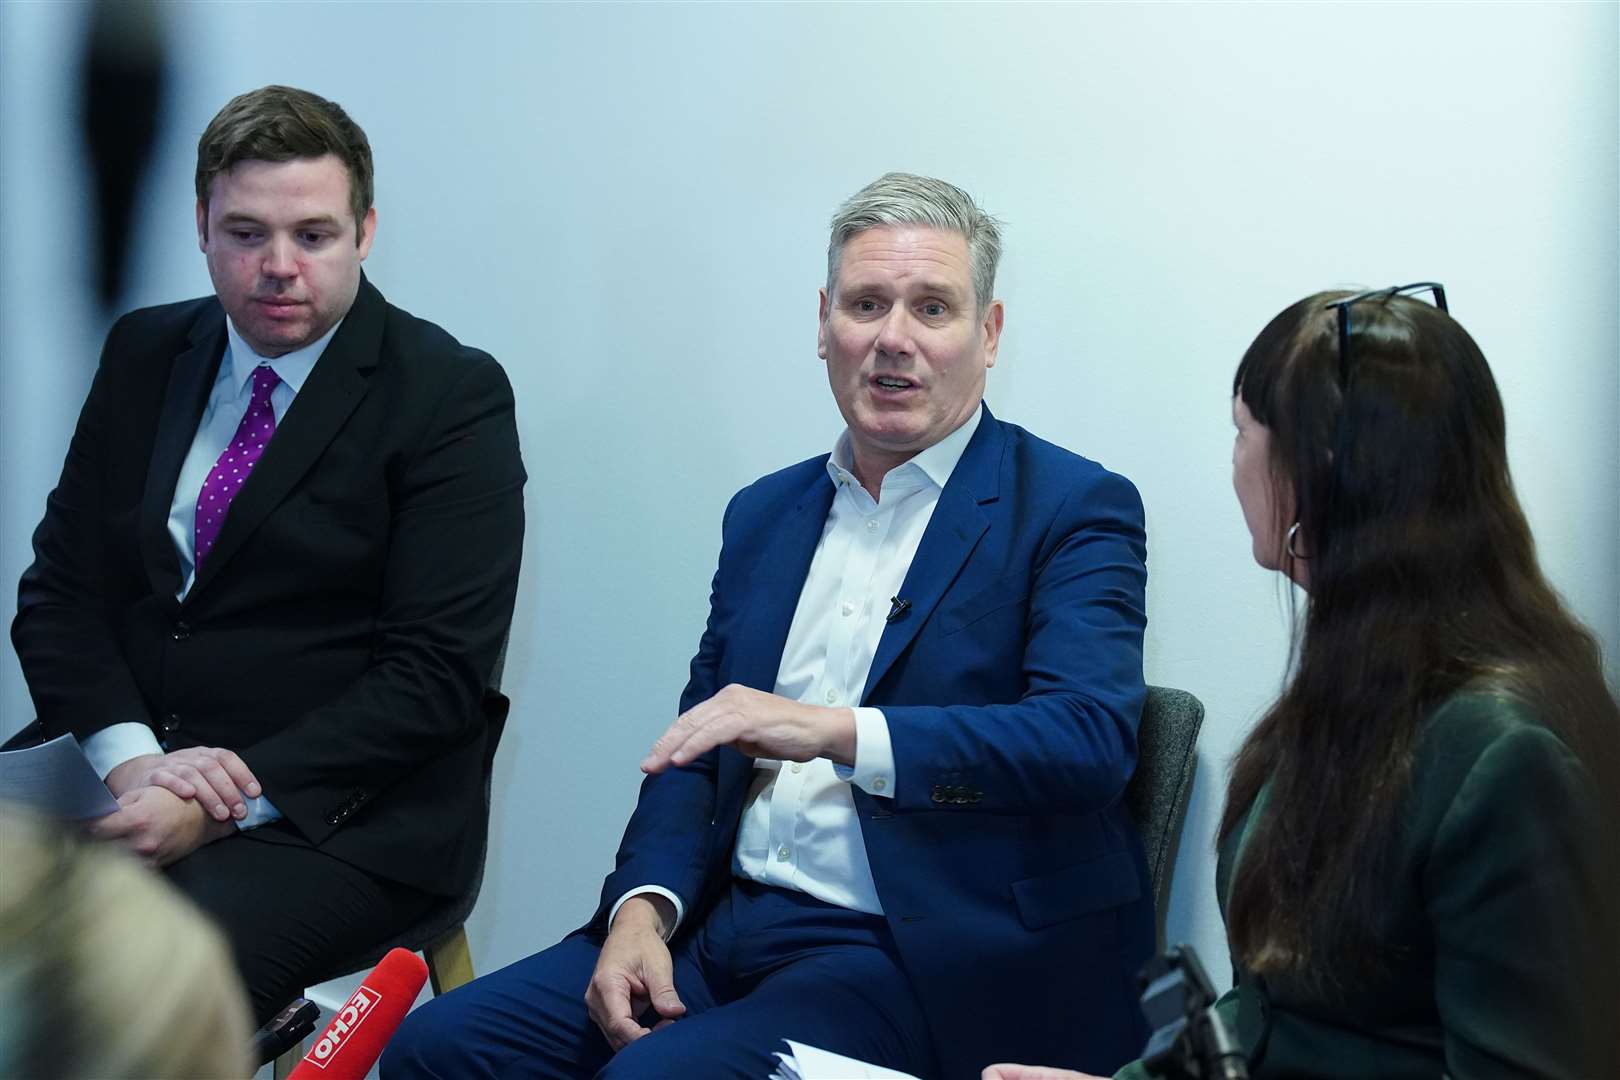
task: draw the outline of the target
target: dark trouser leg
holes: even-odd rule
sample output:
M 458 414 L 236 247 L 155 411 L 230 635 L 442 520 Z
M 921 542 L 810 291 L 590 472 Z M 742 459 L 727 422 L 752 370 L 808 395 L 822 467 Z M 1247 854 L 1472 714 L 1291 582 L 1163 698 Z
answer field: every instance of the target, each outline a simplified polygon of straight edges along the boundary
M 884 919 L 835 907 L 799 893 L 739 881 L 711 915 L 702 932 L 708 956 L 724 960 L 724 983 L 717 983 L 722 1003 L 690 1015 L 625 1047 L 598 1075 L 599 1080 L 756 1080 L 770 1075 L 788 1038 L 927 1078 L 937 1073 L 928 1026 L 897 956 Z
M 374 876 L 313 849 L 260 840 L 247 833 L 210 843 L 167 869 L 168 879 L 220 925 L 230 943 L 259 1024 L 264 1022 L 311 983 L 327 974 L 330 963 L 393 937 L 423 917 L 440 898 Z
M 577 934 L 546 950 L 476 980 L 417 1008 L 390 1040 L 381 1063 L 381 1075 L 388 1080 L 544 1078 L 548 1080 L 577 1080 L 591 1076 L 612 1053 L 587 1013 L 583 996 L 600 951 L 598 942 Z M 689 980 L 678 977 L 677 985 L 684 998 Z
M 599 953 L 599 943 L 579 935 L 429 1003 L 413 1013 L 391 1041 L 382 1061 L 385 1080 L 438 1080 L 484 1078 L 711 1080 L 732 1077 L 756 1080 L 769 1075 L 783 1038 L 792 1038 L 924 1076 L 934 1071 L 927 1025 L 893 951 L 883 919 L 837 908 L 798 894 L 740 883 L 675 950 L 675 986 L 688 1012 L 674 1024 L 639 1039 L 614 1056 L 588 1015 L 583 998 Z

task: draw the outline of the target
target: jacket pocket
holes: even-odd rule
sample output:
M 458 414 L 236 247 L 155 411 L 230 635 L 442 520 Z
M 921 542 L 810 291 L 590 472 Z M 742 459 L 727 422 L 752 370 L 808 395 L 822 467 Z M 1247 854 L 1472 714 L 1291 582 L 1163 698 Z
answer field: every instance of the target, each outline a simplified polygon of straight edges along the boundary
M 940 617 L 940 632 L 947 635 L 960 630 L 999 609 L 1023 602 L 1028 597 L 1028 580 L 1024 573 L 1001 577 L 962 602 L 942 611 Z
M 334 501 L 309 500 L 303 505 L 302 514 L 305 519 L 315 522 L 336 522 L 368 525 L 387 521 L 390 514 L 389 500 L 385 494 L 366 499 L 349 499 Z
M 1022 923 L 1029 929 L 1036 929 L 1135 900 L 1141 895 L 1141 886 L 1134 863 L 1127 851 L 1117 851 L 1099 858 L 1038 877 L 1014 882 L 1011 887 Z

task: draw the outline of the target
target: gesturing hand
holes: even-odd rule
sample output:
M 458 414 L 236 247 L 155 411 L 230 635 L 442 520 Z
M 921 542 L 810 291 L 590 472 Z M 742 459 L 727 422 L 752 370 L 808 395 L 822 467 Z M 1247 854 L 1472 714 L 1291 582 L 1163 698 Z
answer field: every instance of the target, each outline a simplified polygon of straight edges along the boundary
M 226 749 L 210 747 L 193 747 L 162 754 L 141 755 L 119 765 L 107 775 L 106 784 L 116 798 L 140 788 L 150 786 L 162 787 L 183 799 L 196 799 L 216 821 L 246 817 L 244 797 L 258 797 L 263 790 L 252 772 L 237 754 Z
M 623 902 L 604 943 L 585 996 L 589 1014 L 615 1053 L 633 1041 L 669 1024 L 686 1011 L 674 988 L 671 954 L 660 932 L 662 917 L 656 904 L 663 904 L 674 919 L 668 901 L 650 896 L 635 896 Z M 661 1018 L 651 1029 L 642 1026 L 638 1019 L 651 1004 Z
M 748 756 L 805 762 L 822 756 L 838 764 L 853 765 L 855 749 L 855 718 L 851 709 L 813 706 L 733 683 L 680 716 L 658 739 L 640 765 L 643 771 L 653 775 L 673 766 L 685 766 L 716 746 L 731 745 Z
M 1105 1080 L 1107 1079 L 1070 1070 L 1052 1067 L 1011 1064 L 999 1064 L 986 1067 L 982 1072 L 981 1080 Z
M 120 809 L 90 823 L 87 831 L 96 838 L 121 843 L 149 864 L 158 867 L 167 866 L 207 843 L 235 832 L 235 826 L 229 820 L 213 821 L 194 800 L 184 799 L 163 787 L 147 786 L 119 796 Z

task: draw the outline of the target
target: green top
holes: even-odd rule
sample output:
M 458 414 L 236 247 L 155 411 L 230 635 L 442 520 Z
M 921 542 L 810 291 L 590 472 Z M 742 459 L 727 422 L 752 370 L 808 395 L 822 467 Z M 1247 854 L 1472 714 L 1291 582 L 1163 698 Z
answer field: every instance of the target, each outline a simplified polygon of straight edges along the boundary
M 1262 1056 L 1251 1070 L 1256 1077 L 1483 1077 L 1530 1076 L 1587 1080 L 1620 1076 L 1620 846 L 1594 779 L 1562 741 L 1512 698 L 1470 691 L 1451 698 L 1428 721 L 1418 744 L 1405 828 L 1391 866 L 1387 910 L 1376 935 L 1387 965 L 1381 975 L 1330 1000 L 1284 977 L 1260 980 L 1239 966 L 1218 1007 L 1252 1057 L 1269 1025 Z M 1236 860 L 1253 819 L 1266 811 L 1264 788 L 1249 815 L 1220 848 L 1216 883 L 1224 917 Z M 1148 1076 L 1137 1062 L 1116 1075 L 1131 1080 Z

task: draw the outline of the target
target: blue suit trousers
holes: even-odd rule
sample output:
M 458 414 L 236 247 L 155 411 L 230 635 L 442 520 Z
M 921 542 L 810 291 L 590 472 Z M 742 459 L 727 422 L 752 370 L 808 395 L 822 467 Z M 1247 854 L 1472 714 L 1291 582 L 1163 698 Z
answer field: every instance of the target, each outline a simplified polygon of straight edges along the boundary
M 883 918 L 833 906 L 802 893 L 738 879 L 693 932 L 680 935 L 673 946 L 675 986 L 688 1012 L 674 1023 L 641 1038 L 614 1054 L 588 1015 L 583 997 L 600 950 L 600 939 L 584 933 L 434 1000 L 412 1014 L 390 1043 L 381 1063 L 384 1080 L 447 1080 L 474 1077 L 627 1080 L 766 1080 L 787 1037 L 928 1078 L 936 1071 L 929 1032 Z

